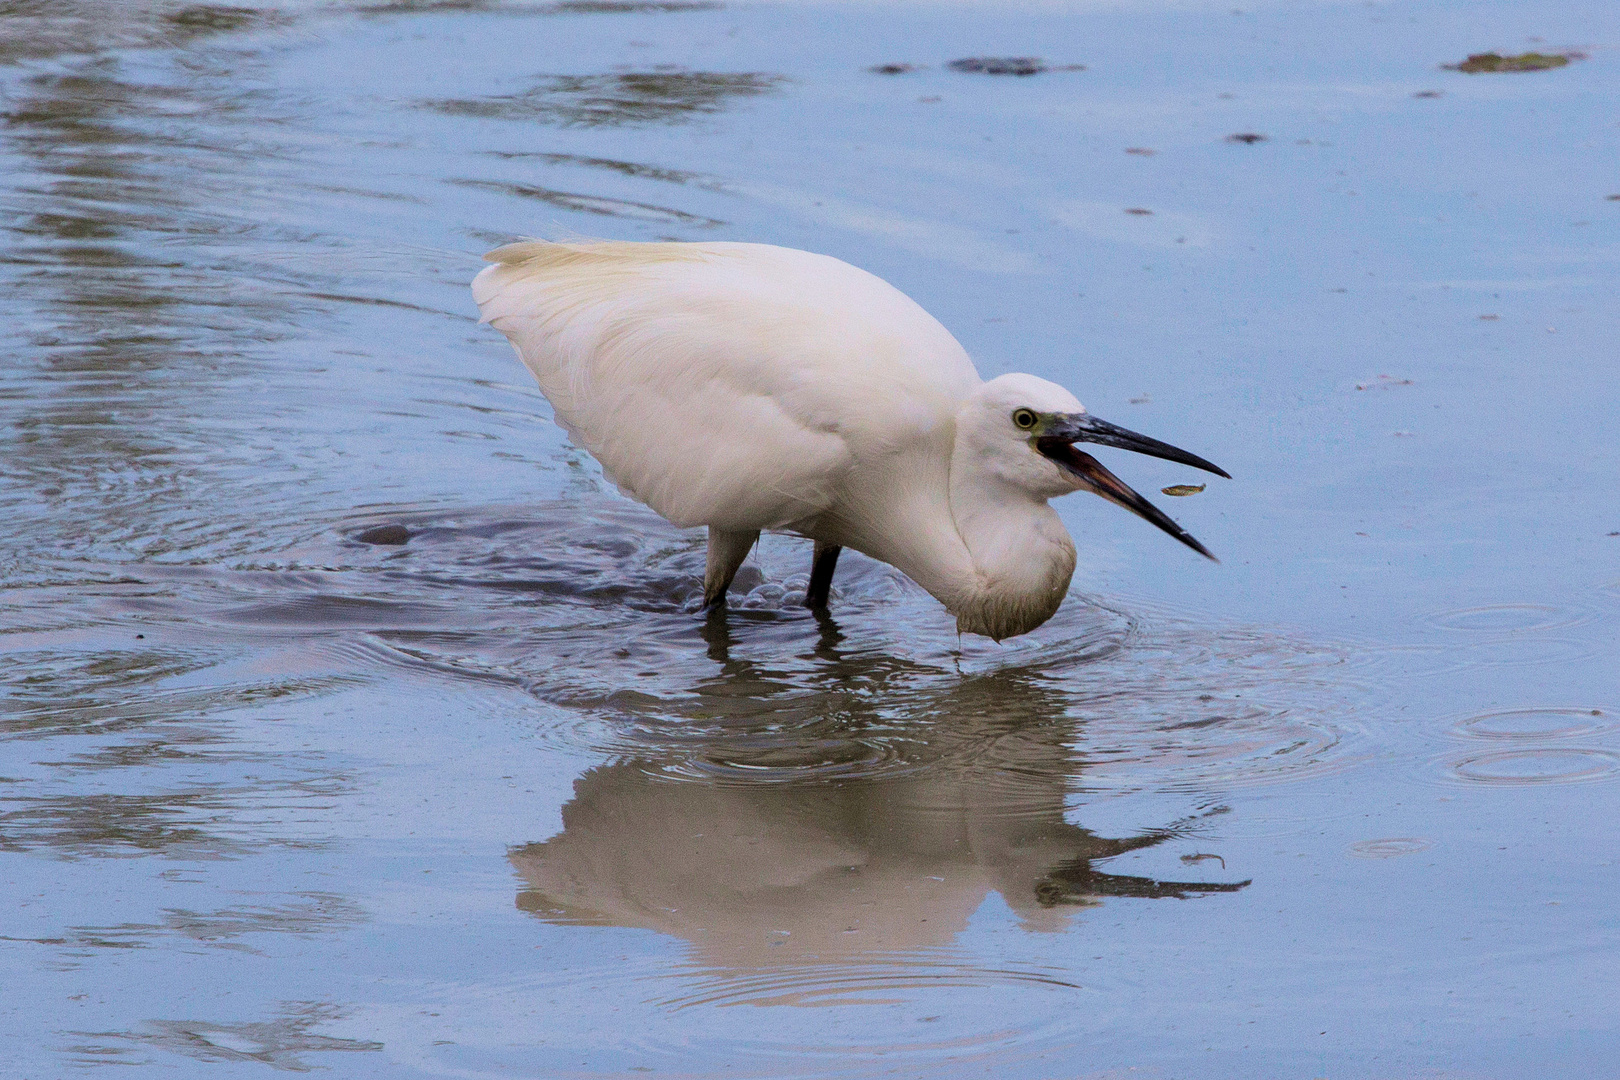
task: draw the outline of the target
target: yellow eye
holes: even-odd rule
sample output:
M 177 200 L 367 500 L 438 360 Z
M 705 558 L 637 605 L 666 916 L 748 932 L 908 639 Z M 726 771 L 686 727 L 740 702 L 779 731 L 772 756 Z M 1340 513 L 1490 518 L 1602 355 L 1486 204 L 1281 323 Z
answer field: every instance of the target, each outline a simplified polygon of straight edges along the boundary
M 1021 408 L 1014 411 L 1012 418 L 1014 425 L 1022 430 L 1031 430 L 1037 425 L 1038 418 L 1035 412 L 1027 408 Z

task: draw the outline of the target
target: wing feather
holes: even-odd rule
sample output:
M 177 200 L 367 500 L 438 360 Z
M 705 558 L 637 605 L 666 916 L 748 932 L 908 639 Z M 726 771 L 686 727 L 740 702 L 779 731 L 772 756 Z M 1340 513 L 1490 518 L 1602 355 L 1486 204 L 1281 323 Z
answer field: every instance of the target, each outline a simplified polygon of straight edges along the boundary
M 764 245 L 602 242 L 569 244 L 529 241 L 497 249 L 472 285 L 483 319 L 507 336 L 553 406 L 558 421 L 622 489 L 680 526 L 707 524 L 730 530 L 782 528 L 834 506 L 856 463 L 899 450 L 951 423 L 961 399 L 980 383 L 966 352 L 934 318 L 883 280 L 833 258 Z

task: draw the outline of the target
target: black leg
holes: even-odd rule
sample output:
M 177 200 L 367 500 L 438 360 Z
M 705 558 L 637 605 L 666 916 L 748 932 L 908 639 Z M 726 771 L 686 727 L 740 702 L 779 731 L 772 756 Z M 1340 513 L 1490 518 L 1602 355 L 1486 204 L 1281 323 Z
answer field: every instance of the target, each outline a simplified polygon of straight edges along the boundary
M 826 609 L 835 568 L 842 546 L 817 541 L 815 545 L 812 569 L 804 603 L 806 607 L 816 610 Z

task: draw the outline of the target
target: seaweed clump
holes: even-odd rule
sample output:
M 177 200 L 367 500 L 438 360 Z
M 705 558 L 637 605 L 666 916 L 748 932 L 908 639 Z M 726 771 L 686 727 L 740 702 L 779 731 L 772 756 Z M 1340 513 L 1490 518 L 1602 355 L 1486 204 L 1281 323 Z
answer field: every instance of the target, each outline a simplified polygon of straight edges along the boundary
M 1001 75 L 1028 76 L 1048 71 L 1048 66 L 1038 57 L 971 57 L 950 61 L 947 66 L 951 69 L 959 72 Z
M 1039 57 L 969 57 L 952 61 L 946 65 L 949 69 L 960 72 L 999 75 L 1027 76 L 1052 71 L 1086 71 L 1085 64 L 1048 65 Z
M 1583 58 L 1581 53 L 1547 53 L 1531 52 L 1506 56 L 1493 52 L 1468 55 L 1466 60 L 1456 64 L 1442 65 L 1448 69 L 1470 74 L 1494 72 L 1517 72 L 1546 70 L 1566 66 L 1571 60 Z

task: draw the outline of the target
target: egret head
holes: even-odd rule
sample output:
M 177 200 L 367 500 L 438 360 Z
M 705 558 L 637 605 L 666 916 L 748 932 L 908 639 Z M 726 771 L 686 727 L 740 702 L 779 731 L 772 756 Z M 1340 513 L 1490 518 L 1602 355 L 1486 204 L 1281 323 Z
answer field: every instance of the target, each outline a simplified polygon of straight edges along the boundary
M 976 447 L 979 466 L 1000 480 L 1045 500 L 1080 490 L 1091 491 L 1145 519 L 1206 557 L 1214 558 L 1204 546 L 1088 454 L 1076 448 L 1076 443 L 1088 442 L 1117 447 L 1199 468 L 1229 478 L 1225 471 L 1196 455 L 1091 416 L 1069 391 L 1046 380 L 1027 374 L 1006 374 L 984 384 L 958 417 L 959 437 L 966 435 Z

